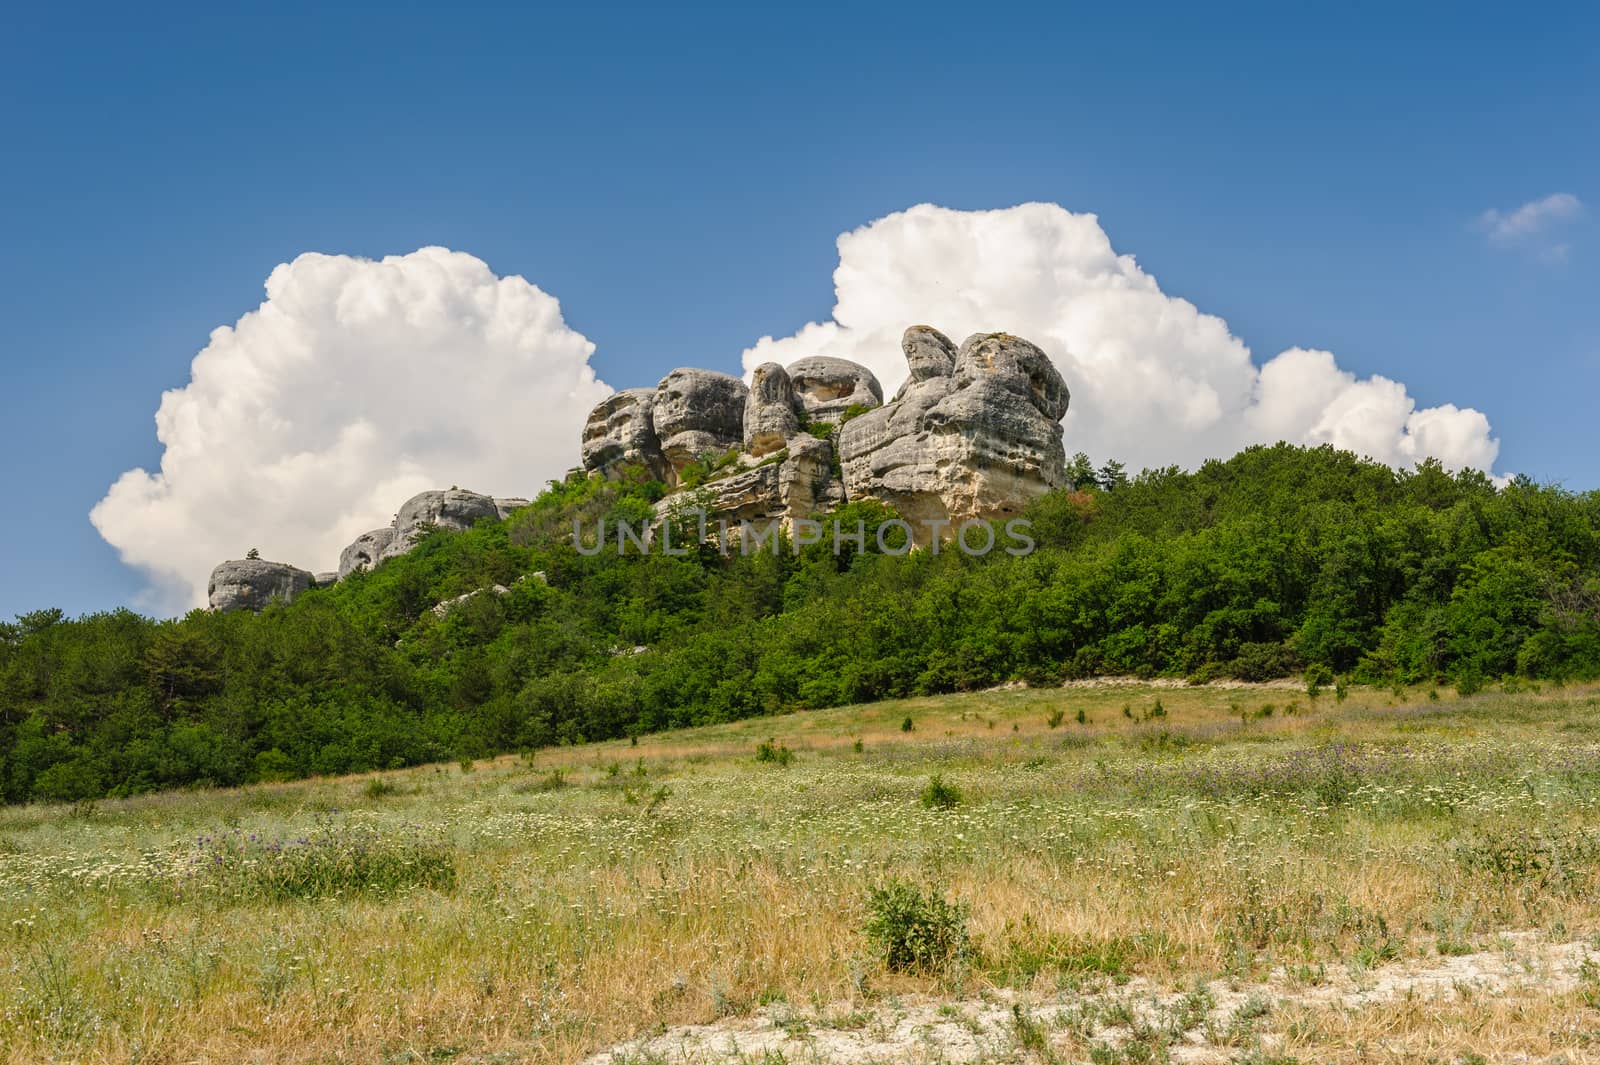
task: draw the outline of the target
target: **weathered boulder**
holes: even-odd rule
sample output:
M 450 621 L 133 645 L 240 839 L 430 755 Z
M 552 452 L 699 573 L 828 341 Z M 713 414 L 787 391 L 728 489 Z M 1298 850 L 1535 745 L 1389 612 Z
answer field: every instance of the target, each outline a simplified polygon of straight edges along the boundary
M 666 480 L 668 469 L 654 424 L 653 409 L 657 396 L 657 388 L 635 388 L 614 393 L 595 407 L 587 418 L 582 437 L 582 457 L 585 470 L 600 472 L 611 479 L 619 478 L 625 469 L 643 469 L 651 479 Z
M 789 518 L 804 518 L 836 507 L 845 501 L 845 487 L 834 474 L 834 444 L 830 441 L 803 434 L 791 439 L 787 456 L 779 468 L 779 499 L 784 515 Z
M 839 430 L 840 457 L 847 498 L 879 498 L 915 523 L 1004 517 L 1018 513 L 1032 498 L 1067 484 L 1061 424 L 1069 399 L 1067 387 L 1048 357 L 1033 344 L 1008 334 L 976 334 L 961 346 L 947 375 L 934 372 L 942 364 L 939 353 L 954 346 L 928 327 L 913 327 L 903 343 L 910 363 L 914 355 L 926 377 L 908 382 L 894 403 L 853 419 Z
M 838 424 L 852 407 L 871 409 L 882 406 L 883 396 L 881 385 L 869 369 L 846 359 L 824 356 L 813 356 L 800 359 L 790 364 L 787 371 L 793 390 L 810 421 Z
M 499 519 L 504 521 L 513 511 L 530 504 L 530 500 L 520 497 L 496 497 L 494 501 Z
M 341 552 L 337 574 L 341 580 L 358 570 L 374 568 L 384 556 L 384 552 L 393 541 L 395 531 L 392 525 L 369 531 L 361 535 Z
M 387 559 L 406 554 L 413 548 L 426 528 L 440 528 L 459 531 L 470 529 L 477 521 L 485 518 L 499 520 L 499 511 L 493 498 L 473 492 L 453 488 L 445 491 L 435 490 L 422 492 L 408 500 L 401 508 L 395 520 L 393 538 L 383 551 L 382 558 Z
M 339 574 L 335 571 L 324 571 L 314 574 L 313 582 L 316 587 L 328 587 L 338 582 Z
M 784 448 L 790 438 L 800 432 L 799 404 L 787 372 L 778 363 L 765 363 L 754 369 L 744 411 L 743 428 L 743 449 L 754 457 L 761 457 Z
M 674 483 L 685 466 L 707 454 L 722 454 L 739 446 L 743 440 L 745 408 L 748 390 L 743 381 L 726 373 L 680 367 L 672 371 L 658 383 L 652 409 L 653 423 L 663 454 L 671 468 L 670 482 Z
M 222 612 L 244 609 L 259 611 L 274 600 L 287 603 L 308 590 L 313 585 L 313 574 L 288 564 L 257 559 L 224 561 L 213 570 L 208 587 L 208 601 L 211 609 Z
M 928 326 L 919 325 L 908 328 L 903 335 L 902 347 L 910 372 L 908 384 L 951 375 L 955 368 L 957 349 L 951 340 L 939 331 Z

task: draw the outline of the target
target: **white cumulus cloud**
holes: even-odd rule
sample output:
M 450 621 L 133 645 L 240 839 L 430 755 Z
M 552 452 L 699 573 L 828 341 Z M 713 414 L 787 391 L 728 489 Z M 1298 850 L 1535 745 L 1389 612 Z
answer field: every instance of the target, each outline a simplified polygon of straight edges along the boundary
M 473 255 L 432 247 L 375 261 L 339 255 L 305 254 L 273 270 L 266 283 L 266 301 L 231 327 L 219 327 L 193 362 L 189 384 L 164 394 L 155 420 L 163 451 L 159 472 L 135 469 L 124 472 L 90 514 L 99 533 L 151 581 L 144 605 L 169 612 L 203 604 L 211 566 L 257 547 L 264 556 L 315 570 L 333 569 L 340 549 L 363 531 L 389 522 L 400 503 L 418 491 L 454 485 L 496 495 L 531 495 L 573 462 L 585 414 L 610 391 L 588 364 L 594 345 L 564 323 L 558 301 L 521 277 L 499 277 Z
M 1451 468 L 1491 469 L 1499 446 L 1483 413 L 1450 405 L 1420 408 L 1401 383 L 1377 376 L 1361 379 L 1339 368 L 1331 353 L 1291 348 L 1259 366 L 1223 320 L 1167 293 L 1128 255 L 1117 254 L 1095 215 L 1072 213 L 1055 204 L 1031 203 L 1003 210 L 961 211 L 922 204 L 838 237 L 840 260 L 834 275 L 836 302 L 831 321 L 808 324 L 788 338 L 764 337 L 742 355 L 745 368 L 819 353 L 849 358 L 871 367 L 891 394 L 907 375 L 898 340 L 906 325 L 926 322 L 960 341 L 975 331 L 1007 331 L 1031 339 L 1054 358 L 1073 394 L 1065 424 L 1068 452 L 1083 450 L 1100 460 L 1114 456 L 1136 469 L 1226 456 L 1253 442 L 1330 443 L 1402 468 L 1433 456 Z

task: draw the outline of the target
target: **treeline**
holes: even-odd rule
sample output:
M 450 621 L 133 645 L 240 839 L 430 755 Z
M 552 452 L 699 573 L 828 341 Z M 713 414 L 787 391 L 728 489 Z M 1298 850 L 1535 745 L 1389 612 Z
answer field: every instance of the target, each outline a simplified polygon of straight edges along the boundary
M 195 613 L 161 622 L 120 610 L 68 620 L 58 611 L 36 611 L 0 627 L 0 788 L 6 801 L 72 800 L 199 783 L 223 785 L 467 757 L 848 702 L 1104 674 L 1265 679 L 1310 669 L 1364 682 L 1450 681 L 1469 688 L 1499 677 L 1571 678 L 1600 676 L 1600 497 L 1517 480 L 1502 489 L 1472 470 L 1452 476 L 1433 463 L 1403 473 L 1333 450 L 1276 445 L 1186 472 L 1171 468 L 1128 477 L 1113 463 L 1029 508 L 1037 550 L 1026 557 L 919 551 L 903 557 L 825 545 L 740 557 L 709 549 L 684 557 L 578 553 L 571 544 L 573 521 L 642 520 L 661 487 L 579 480 L 555 486 L 505 522 L 484 522 L 468 533 L 433 532 L 413 553 L 259 615 Z M 848 528 L 894 516 L 878 504 L 853 504 L 840 515 Z M 434 605 L 498 583 L 511 591 L 469 598 L 440 618 Z

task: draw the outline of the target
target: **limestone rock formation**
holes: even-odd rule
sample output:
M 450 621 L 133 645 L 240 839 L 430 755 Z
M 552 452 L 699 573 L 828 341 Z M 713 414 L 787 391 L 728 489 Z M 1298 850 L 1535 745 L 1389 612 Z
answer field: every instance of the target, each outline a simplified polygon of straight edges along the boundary
M 595 409 L 584 432 L 585 469 L 611 476 L 629 463 L 657 477 L 656 452 L 666 458 L 664 482 L 675 488 L 688 461 L 738 448 L 736 459 L 703 483 L 668 495 L 656 507 L 662 517 L 688 506 L 705 508 L 711 521 L 788 522 L 830 510 L 846 500 L 877 499 L 897 508 L 913 524 L 1010 516 L 1043 492 L 1066 485 L 1061 424 L 1069 399 L 1066 385 L 1046 354 L 1029 342 L 1003 333 L 976 334 L 960 347 L 929 325 L 909 327 L 901 341 L 910 376 L 892 401 L 884 406 L 881 386 L 871 371 L 848 360 L 821 356 L 799 359 L 786 368 L 770 362 L 754 369 L 749 390 L 725 374 L 678 368 L 661 381 L 646 411 L 647 388 L 617 394 Z
M 339 579 L 343 579 L 359 569 L 372 569 L 384 556 L 384 552 L 394 540 L 394 527 L 390 525 L 364 533 L 341 552 L 337 574 Z
M 847 498 L 876 498 L 894 507 L 914 523 L 1002 517 L 1018 513 L 1030 499 L 1067 483 L 1061 423 L 1069 402 L 1068 389 L 1050 359 L 1032 343 L 1007 334 L 975 334 L 961 346 L 948 373 L 937 373 L 951 342 L 929 328 L 915 327 L 904 340 L 908 361 L 926 376 L 909 382 L 893 403 L 849 421 L 839 432 L 839 447 Z
M 308 590 L 313 584 L 313 574 L 285 563 L 258 559 L 224 561 L 213 570 L 207 587 L 210 609 L 222 612 L 244 609 L 259 611 L 274 600 L 287 603 Z
M 685 466 L 707 454 L 722 454 L 740 445 L 743 439 L 747 386 L 738 378 L 722 372 L 685 368 L 672 370 L 658 385 L 651 413 L 655 434 L 674 475 L 680 474 Z
M 908 364 L 910 376 L 900 391 L 901 396 L 912 385 L 933 378 L 950 376 L 954 370 L 957 352 L 955 345 L 945 335 L 930 327 L 919 325 L 908 328 L 902 338 L 902 349 Z
M 498 497 L 494 499 L 499 520 L 505 520 L 514 511 L 529 504 L 531 500 L 520 497 Z
M 314 574 L 313 581 L 315 587 L 329 587 L 336 583 L 339 579 L 339 575 L 337 571 L 325 571 Z
M 499 511 L 494 498 L 472 492 L 454 488 L 447 490 L 433 490 L 420 493 L 403 504 L 395 519 L 393 538 L 383 551 L 381 558 L 387 559 L 409 553 L 426 528 L 440 528 L 458 531 L 470 529 L 477 521 L 486 518 L 498 521 Z
M 813 356 L 797 360 L 787 368 L 793 389 L 809 421 L 838 424 L 852 407 L 871 409 L 881 406 L 883 401 L 882 387 L 868 368 L 845 359 L 825 356 Z
M 495 584 L 487 588 L 483 588 L 463 594 L 436 604 L 432 609 L 434 616 L 440 619 L 445 618 L 459 606 L 473 599 L 486 594 L 492 594 L 496 596 L 504 596 L 510 594 L 510 588 L 500 584 Z
M 629 467 L 643 468 L 651 479 L 666 480 L 669 471 L 654 425 L 653 409 L 658 395 L 656 388 L 636 388 L 616 392 L 596 406 L 590 414 L 583 430 L 582 455 L 584 468 L 602 473 L 614 479 Z
M 758 458 L 784 448 L 789 439 L 800 432 L 800 407 L 789 376 L 783 367 L 775 363 L 766 363 L 754 369 L 743 417 L 743 445 L 746 452 Z

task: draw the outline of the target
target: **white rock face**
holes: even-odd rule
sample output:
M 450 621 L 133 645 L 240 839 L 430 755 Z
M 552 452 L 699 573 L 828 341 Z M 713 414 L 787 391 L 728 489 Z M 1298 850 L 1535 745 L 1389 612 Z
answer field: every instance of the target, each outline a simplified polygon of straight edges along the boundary
M 339 579 L 343 579 L 358 570 L 374 568 L 384 556 L 384 552 L 392 542 L 394 537 L 394 529 L 392 525 L 376 529 L 363 534 L 341 552 L 337 574 Z
M 223 612 L 245 609 L 258 612 L 273 601 L 288 603 L 311 588 L 314 580 L 312 574 L 288 564 L 257 559 L 224 561 L 213 570 L 208 587 L 210 609 Z
M 422 492 L 408 500 L 401 508 L 395 520 L 393 538 L 383 551 L 382 558 L 387 559 L 406 554 L 413 548 L 425 529 L 431 527 L 460 531 L 470 529 L 479 519 L 499 520 L 500 513 L 493 497 L 454 488 L 445 491 L 435 490 Z
M 825 356 L 814 356 L 797 360 L 789 365 L 787 371 L 793 388 L 809 421 L 838 424 L 852 407 L 875 408 L 882 405 L 883 395 L 880 383 L 866 367 L 845 359 Z
M 746 452 L 758 458 L 782 449 L 800 430 L 800 406 L 787 372 L 777 363 L 766 363 L 754 369 L 743 417 L 743 445 Z
M 741 445 L 744 431 L 744 415 L 748 390 L 743 381 L 731 375 L 715 371 L 680 368 L 672 371 L 658 384 L 652 410 L 652 421 L 661 449 L 674 475 L 680 474 L 685 466 L 705 455 L 722 454 Z
M 851 420 L 840 430 L 840 453 L 847 498 L 876 498 L 896 508 L 912 522 L 1000 518 L 1017 514 L 1032 499 L 1052 489 L 1067 486 L 1061 424 L 1069 402 L 1068 388 L 1047 356 L 1031 343 L 1007 334 L 976 334 L 962 345 L 948 374 L 939 374 L 940 354 L 954 346 L 926 326 L 909 330 L 904 346 L 915 373 L 894 403 Z
M 654 425 L 653 409 L 657 398 L 657 388 L 634 388 L 615 393 L 595 407 L 588 417 L 583 431 L 582 454 L 584 468 L 600 472 L 615 480 L 629 467 L 643 469 L 650 479 L 665 480 L 669 472 Z

